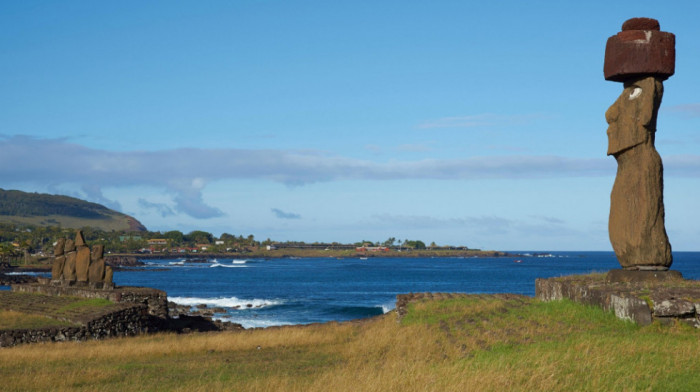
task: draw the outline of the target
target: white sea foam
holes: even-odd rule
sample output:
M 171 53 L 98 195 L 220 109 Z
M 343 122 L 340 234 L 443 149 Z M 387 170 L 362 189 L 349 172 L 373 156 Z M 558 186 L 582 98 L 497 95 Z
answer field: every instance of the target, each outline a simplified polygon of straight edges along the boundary
M 284 321 L 264 319 L 252 318 L 235 318 L 227 316 L 222 317 L 216 317 L 215 320 L 228 321 L 240 324 L 246 329 L 253 328 L 264 328 L 273 326 L 292 325 L 294 324 L 289 322 Z
M 184 265 L 185 263 L 184 259 L 183 261 L 174 262 L 170 262 L 167 264 L 172 265 Z
M 6 272 L 5 275 L 21 275 L 38 276 L 42 276 L 49 273 L 50 272 Z
M 234 259 L 233 261 L 232 259 L 232 264 L 246 264 L 248 260 L 246 259 Z
M 392 304 L 387 304 L 381 305 L 382 310 L 384 314 L 385 314 L 395 309 L 395 303 L 390 303 Z
M 280 300 L 250 299 L 240 299 L 236 297 L 205 298 L 191 297 L 169 297 L 169 300 L 178 304 L 183 305 L 192 306 L 200 304 L 204 304 L 208 306 L 216 307 L 237 308 L 243 309 L 256 308 L 261 308 L 279 305 L 284 302 Z M 251 308 L 247 306 L 251 304 Z
M 229 265 L 216 263 L 209 266 L 212 267 L 216 267 L 233 268 L 247 268 L 247 266 L 245 265 Z

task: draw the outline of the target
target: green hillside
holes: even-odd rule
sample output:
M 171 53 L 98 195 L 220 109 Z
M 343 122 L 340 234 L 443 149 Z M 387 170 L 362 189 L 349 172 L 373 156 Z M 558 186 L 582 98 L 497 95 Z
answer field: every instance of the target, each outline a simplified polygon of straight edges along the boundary
M 107 231 L 113 230 L 118 231 L 128 230 L 135 231 L 145 231 L 146 229 L 139 221 L 132 217 L 110 209 L 102 205 L 67 196 L 24 192 L 15 190 L 6 190 L 0 189 L 0 222 L 18 224 L 24 224 L 40 226 L 58 226 L 66 228 L 74 228 L 91 227 Z

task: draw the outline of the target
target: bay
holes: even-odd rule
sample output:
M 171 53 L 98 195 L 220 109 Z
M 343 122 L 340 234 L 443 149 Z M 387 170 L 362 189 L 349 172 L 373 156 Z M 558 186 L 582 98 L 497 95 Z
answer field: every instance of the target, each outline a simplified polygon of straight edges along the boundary
M 210 307 L 222 307 L 227 311 L 216 314 L 216 318 L 242 324 L 245 328 L 333 321 L 344 321 L 378 315 L 393 309 L 397 294 L 416 292 L 511 293 L 535 296 L 535 279 L 566 275 L 608 271 L 619 266 L 613 252 L 543 252 L 539 254 L 531 252 L 531 256 L 492 258 L 370 258 L 366 260 L 355 258 L 252 259 L 246 260 L 222 259 L 205 263 L 190 263 L 184 260 L 144 260 L 148 265 L 131 270 L 117 271 L 113 280 L 119 285 L 152 287 L 166 291 L 170 301 L 186 305 L 206 304 Z M 700 252 L 675 252 L 672 269 L 680 271 L 688 279 L 700 279 Z

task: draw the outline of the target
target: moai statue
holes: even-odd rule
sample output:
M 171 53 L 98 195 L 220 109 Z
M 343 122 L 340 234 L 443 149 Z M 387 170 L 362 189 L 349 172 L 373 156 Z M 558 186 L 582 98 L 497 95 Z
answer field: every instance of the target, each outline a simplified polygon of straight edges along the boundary
M 665 271 L 672 265 L 671 248 L 664 225 L 663 178 L 662 160 L 654 147 L 658 111 L 663 95 L 663 81 L 675 73 L 675 35 L 661 31 L 657 20 L 646 18 L 633 18 L 623 23 L 621 32 L 609 38 L 606 45 L 604 71 L 604 79 L 624 83 L 624 91 L 606 113 L 608 142 L 608 154 L 615 158 L 618 165 L 616 179 L 612 190 L 609 220 L 609 237 L 619 263 L 626 270 Z
M 52 281 L 57 282 L 61 280 L 65 263 L 64 249 L 65 247 L 65 239 L 60 238 L 54 245 L 54 261 L 52 267 Z
M 91 254 L 90 249 L 87 245 L 85 241 L 83 236 L 82 231 L 78 230 L 76 233 L 75 246 L 76 244 L 76 275 L 78 283 L 86 284 L 88 280 L 88 274 Z
M 106 266 L 105 268 L 104 287 L 107 288 L 114 288 L 113 275 L 113 271 L 111 266 Z
M 91 259 L 89 267 L 88 276 L 88 281 L 92 284 L 99 284 L 104 281 L 105 271 L 104 249 L 104 245 L 94 245 L 92 249 L 91 255 Z
M 64 284 L 69 284 L 77 280 L 76 269 L 76 252 L 75 241 L 66 238 L 65 243 L 64 251 L 65 259 L 65 263 L 62 274 L 63 278 Z

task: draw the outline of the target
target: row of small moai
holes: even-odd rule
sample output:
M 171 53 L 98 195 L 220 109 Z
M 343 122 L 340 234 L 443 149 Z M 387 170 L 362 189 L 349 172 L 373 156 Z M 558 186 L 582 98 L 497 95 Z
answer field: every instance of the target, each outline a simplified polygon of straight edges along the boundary
M 99 288 L 110 289 L 114 288 L 113 277 L 113 271 L 111 267 L 105 264 L 103 245 L 96 245 L 91 249 L 85 242 L 83 235 L 81 231 L 77 231 L 75 240 L 67 239 L 59 239 L 54 246 L 54 259 L 52 273 L 51 284 L 55 285 L 74 286 L 88 286 L 94 288 Z

